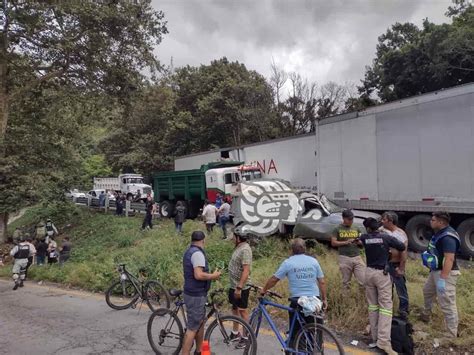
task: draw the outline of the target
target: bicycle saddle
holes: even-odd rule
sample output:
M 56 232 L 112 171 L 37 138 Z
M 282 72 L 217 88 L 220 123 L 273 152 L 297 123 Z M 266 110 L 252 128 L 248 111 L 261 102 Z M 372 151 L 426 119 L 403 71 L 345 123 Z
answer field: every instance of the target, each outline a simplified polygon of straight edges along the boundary
M 183 291 L 182 290 L 174 289 L 170 289 L 169 292 L 170 296 L 177 297 L 181 295 Z

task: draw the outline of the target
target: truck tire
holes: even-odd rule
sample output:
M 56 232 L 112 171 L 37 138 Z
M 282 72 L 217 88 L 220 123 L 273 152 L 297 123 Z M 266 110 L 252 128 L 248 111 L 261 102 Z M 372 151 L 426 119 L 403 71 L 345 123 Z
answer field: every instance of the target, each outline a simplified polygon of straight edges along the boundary
M 201 205 L 202 204 L 201 201 L 191 200 L 189 201 L 188 202 L 188 214 L 187 214 L 189 219 L 193 219 L 198 217 L 200 213 Z
M 174 204 L 170 201 L 167 200 L 160 203 L 160 215 L 165 218 L 171 218 L 174 210 Z
M 469 219 L 465 220 L 458 226 L 457 231 L 460 237 L 461 243 L 461 253 L 465 256 L 470 257 L 474 257 L 474 217 Z
M 431 215 L 419 214 L 421 215 L 416 215 L 411 218 L 406 225 L 406 231 L 408 238 L 409 248 L 414 251 L 419 252 L 426 251 L 429 242 L 433 233 L 430 224 Z

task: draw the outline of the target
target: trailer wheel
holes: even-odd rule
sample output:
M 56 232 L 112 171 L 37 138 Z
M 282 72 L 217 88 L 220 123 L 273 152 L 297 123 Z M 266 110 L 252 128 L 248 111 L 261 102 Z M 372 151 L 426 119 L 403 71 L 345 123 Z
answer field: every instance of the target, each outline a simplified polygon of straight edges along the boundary
M 167 218 L 171 218 L 173 213 L 174 208 L 174 204 L 170 201 L 167 201 L 167 200 L 160 203 L 160 213 L 162 217 Z
M 406 232 L 408 237 L 409 247 L 414 251 L 418 252 L 422 252 L 426 250 L 429 242 L 433 233 L 431 228 L 430 223 L 431 216 L 427 215 L 416 215 L 410 219 L 406 225 Z
M 458 226 L 457 231 L 460 237 L 461 243 L 461 250 L 462 254 L 468 257 L 474 257 L 474 218 L 471 218 L 464 221 Z

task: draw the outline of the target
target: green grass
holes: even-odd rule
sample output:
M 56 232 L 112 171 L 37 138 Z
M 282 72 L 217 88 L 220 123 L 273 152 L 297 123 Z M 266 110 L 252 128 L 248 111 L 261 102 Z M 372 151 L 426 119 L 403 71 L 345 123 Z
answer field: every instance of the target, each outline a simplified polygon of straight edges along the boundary
M 157 222 L 154 229 L 146 232 L 140 232 L 142 217 L 122 218 L 73 207 L 69 214 L 69 220 L 64 219 L 58 226 L 64 235 L 69 235 L 73 244 L 72 258 L 62 269 L 58 265 L 48 266 L 33 266 L 30 270 L 30 277 L 36 280 L 47 280 L 92 291 L 105 291 L 117 276 L 116 267 L 117 263 L 126 263 L 129 270 L 134 274 L 142 267 L 147 267 L 149 278 L 158 278 L 167 288 L 181 288 L 183 283 L 182 268 L 182 256 L 189 243 L 191 231 L 204 229 L 204 224 L 196 221 L 186 221 L 184 225 L 184 236 L 175 234 L 173 222 L 166 220 Z M 318 258 L 326 277 L 329 305 L 328 320 L 332 328 L 354 332 L 362 332 L 368 323 L 367 306 L 364 292 L 354 282 L 351 289 L 345 297 L 342 292 L 342 283 L 337 262 L 337 253 L 317 243 L 309 252 Z M 415 328 L 427 332 L 434 337 L 442 337 L 444 328 L 441 311 L 436 307 L 432 325 L 426 325 L 418 322 L 417 315 L 423 303 L 422 287 L 429 273 L 418 260 L 409 260 L 407 270 L 408 287 L 412 306 L 411 321 L 415 324 Z M 460 318 L 460 329 L 461 338 L 454 340 L 452 344 L 464 347 L 474 344 L 474 274 L 471 269 L 464 269 L 458 281 L 457 294 L 457 301 Z M 279 265 L 289 255 L 288 242 L 276 238 L 269 238 L 253 248 L 254 260 L 251 277 L 253 283 L 261 285 L 273 274 Z M 218 228 L 210 237 L 206 238 L 206 251 L 212 270 L 219 268 L 225 271 L 233 249 L 231 242 L 221 240 L 221 232 Z M 37 222 L 40 209 L 34 208 L 27 211 L 14 225 L 23 227 Z M 225 288 L 228 284 L 228 274 L 224 272 L 223 277 L 212 286 Z M 276 286 L 276 291 L 288 297 L 287 283 L 283 281 Z M 9 276 L 11 271 L 10 267 L 0 268 L 0 276 Z M 286 314 L 274 312 L 282 317 L 286 318 Z M 417 344 L 421 346 L 430 345 L 426 342 Z

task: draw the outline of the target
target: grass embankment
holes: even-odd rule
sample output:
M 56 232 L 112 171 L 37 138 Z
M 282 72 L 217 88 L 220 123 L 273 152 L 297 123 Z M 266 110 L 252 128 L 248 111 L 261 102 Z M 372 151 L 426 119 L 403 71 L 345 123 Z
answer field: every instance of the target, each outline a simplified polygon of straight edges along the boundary
M 181 259 L 184 251 L 189 243 L 189 237 L 192 230 L 204 229 L 203 223 L 188 220 L 184 225 L 184 236 L 175 234 L 173 221 L 164 220 L 157 222 L 153 231 L 140 232 L 141 218 L 122 218 L 72 207 L 69 213 L 69 221 L 62 220 L 63 225 L 59 225 L 64 235 L 68 235 L 73 243 L 72 259 L 61 268 L 57 265 L 49 266 L 33 266 L 30 270 L 30 277 L 36 280 L 47 280 L 93 291 L 105 291 L 112 281 L 117 278 L 116 265 L 124 262 L 134 274 L 141 267 L 147 267 L 150 278 L 158 278 L 169 288 L 181 288 L 183 283 Z M 366 302 L 364 293 L 355 283 L 347 296 L 343 296 L 341 282 L 336 253 L 319 244 L 308 252 L 316 256 L 321 264 L 327 280 L 329 307 L 329 322 L 333 328 L 355 332 L 362 332 L 368 323 Z M 431 326 L 420 323 L 417 318 L 423 303 L 422 287 L 429 273 L 418 260 L 410 260 L 407 269 L 408 286 L 412 308 L 411 320 L 415 325 L 415 329 L 430 333 L 430 339 L 443 337 L 443 319 L 440 310 L 436 308 Z M 467 346 L 474 343 L 474 309 L 473 304 L 474 284 L 474 274 L 471 269 L 465 269 L 458 281 L 457 297 L 460 320 L 460 338 L 453 341 L 453 345 Z M 279 265 L 288 255 L 288 242 L 272 238 L 254 247 L 254 262 L 251 276 L 252 282 L 261 285 L 272 275 Z M 232 242 L 221 240 L 221 232 L 218 228 L 206 241 L 206 250 L 212 269 L 220 268 L 225 270 L 233 249 Z M 38 210 L 32 209 L 10 227 L 29 225 L 38 221 Z M 228 283 L 228 274 L 224 273 L 222 279 L 214 283 L 214 287 L 225 287 Z M 275 289 L 284 296 L 288 295 L 286 282 L 281 282 Z M 0 269 L 0 276 L 10 276 L 10 267 Z

